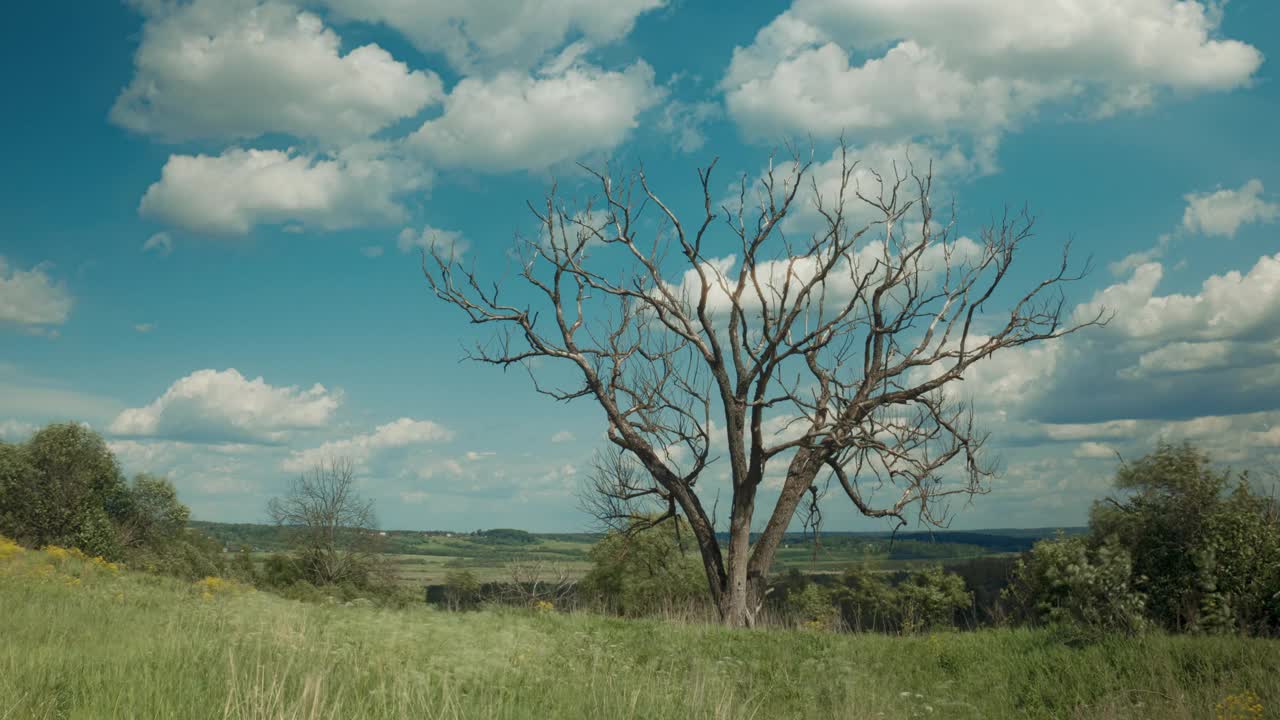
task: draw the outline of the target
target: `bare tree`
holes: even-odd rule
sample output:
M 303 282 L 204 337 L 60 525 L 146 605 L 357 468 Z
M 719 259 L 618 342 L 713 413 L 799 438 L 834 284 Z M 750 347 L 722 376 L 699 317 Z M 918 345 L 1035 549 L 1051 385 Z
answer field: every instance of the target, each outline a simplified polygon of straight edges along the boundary
M 509 579 L 502 590 L 507 603 L 532 607 L 540 602 L 560 603 L 572 591 L 574 583 L 568 569 L 561 564 L 538 559 L 511 560 L 505 567 Z
M 372 500 L 363 499 L 355 492 L 353 463 L 348 458 L 331 458 L 318 464 L 291 482 L 285 496 L 271 499 L 268 504 L 269 517 L 278 525 L 292 530 L 299 562 L 307 578 L 316 585 L 333 584 L 348 581 L 365 584 L 377 564 L 376 519 Z
M 650 186 L 643 169 L 619 179 L 587 167 L 599 194 L 577 209 L 562 206 L 553 186 L 542 206 L 529 205 L 541 228 L 521 243 L 518 298 L 531 293 L 537 305 L 511 298 L 445 253 L 423 254 L 423 272 L 438 298 L 463 310 L 472 322 L 499 328 L 492 342 L 475 346 L 470 358 L 504 367 L 523 365 L 539 391 L 563 402 L 588 397 L 605 412 L 609 441 L 645 471 L 606 467 L 601 514 L 616 519 L 660 509 L 659 521 L 684 515 L 699 547 L 711 596 L 727 625 L 753 625 L 776 549 L 804 496 L 820 484 L 835 483 L 862 515 L 905 523 L 910 513 L 926 526 L 947 524 L 947 498 L 984 492 L 994 468 L 980 453 L 986 437 L 975 429 L 971 409 L 943 394 L 943 388 L 994 352 L 1060 336 L 1105 321 L 1104 316 L 1064 320 L 1061 285 L 1086 274 L 1069 271 L 1068 244 L 1055 271 L 1024 293 L 1007 297 L 1011 309 L 994 322 L 978 316 L 996 295 L 1020 246 L 1034 235 L 1031 215 L 1009 212 L 986 228 L 977 242 L 955 236 L 955 218 L 936 219 L 930 199 L 932 173 L 870 174 L 875 191 L 864 194 L 856 182 L 855 165 L 842 145 L 841 174 L 825 196 L 811 175 L 812 157 L 769 168 L 756 188 L 742 178 L 734 199 L 716 211 L 709 168 L 699 171 L 701 209 L 688 224 Z M 697 483 L 710 464 L 724 456 L 729 490 L 727 549 L 722 545 Z M 774 467 L 782 468 L 780 494 L 754 546 L 750 536 L 760 487 Z M 801 187 L 807 187 L 819 228 L 798 241 L 782 232 L 783 219 L 797 212 Z M 552 359 L 572 368 L 575 385 L 551 388 L 533 371 Z M 955 467 L 954 478 L 944 481 L 943 466 Z

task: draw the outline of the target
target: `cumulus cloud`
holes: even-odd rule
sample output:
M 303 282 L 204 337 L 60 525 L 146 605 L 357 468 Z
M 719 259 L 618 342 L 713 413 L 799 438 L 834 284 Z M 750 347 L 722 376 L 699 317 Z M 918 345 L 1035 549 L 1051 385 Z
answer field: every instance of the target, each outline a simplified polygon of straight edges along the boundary
M 385 146 L 375 143 L 347 147 L 330 157 L 291 150 L 265 150 L 230 148 L 218 155 L 172 155 L 164 165 L 160 180 L 148 187 L 139 207 L 141 215 L 204 234 L 245 235 L 256 225 L 295 222 L 328 230 L 400 221 L 405 213 L 395 197 L 402 193 L 426 187 L 430 178 L 424 169 L 389 154 Z
M 565 430 L 561 430 L 552 435 L 549 442 L 556 443 L 563 443 L 572 442 L 576 439 L 574 435 L 571 431 Z
M 53 265 L 46 263 L 40 264 L 28 270 L 22 270 L 9 264 L 5 257 L 0 254 L 0 325 L 14 325 L 34 332 L 51 332 L 47 326 L 64 324 L 71 310 L 74 301 L 63 284 L 53 281 L 46 271 Z
M 493 76 L 463 78 L 450 92 L 443 115 L 425 123 L 407 140 L 437 165 L 491 172 L 544 169 L 555 164 L 617 147 L 637 125 L 639 114 L 660 102 L 666 91 L 654 84 L 654 70 L 640 59 L 619 72 L 573 62 L 563 70 L 555 63 L 537 75 L 508 70 Z
M 1251 179 L 1238 189 L 1221 189 L 1208 193 L 1189 193 L 1183 197 L 1187 202 L 1180 227 L 1173 232 L 1161 234 L 1153 247 L 1129 254 L 1121 260 L 1110 264 L 1109 268 L 1114 275 L 1123 276 L 1148 263 L 1159 260 L 1167 254 L 1175 235 L 1182 237 L 1189 233 L 1233 237 L 1241 225 L 1252 223 L 1269 223 L 1280 219 L 1280 203 L 1271 203 L 1262 199 L 1263 185 L 1259 179 Z
M 443 53 L 453 67 L 464 73 L 508 67 L 529 67 L 537 63 L 573 35 L 592 45 L 601 45 L 621 38 L 629 33 L 639 15 L 664 5 L 666 0 L 615 0 L 608 2 L 593 0 L 508 0 L 481 2 L 458 0 L 413 3 L 400 0 L 323 0 L 324 4 L 345 18 L 385 24 L 401 32 L 422 50 Z
M 464 255 L 471 245 L 460 232 L 436 228 L 428 224 L 423 226 L 421 230 L 417 230 L 407 227 L 401 230 L 397 239 L 397 247 L 401 253 L 415 252 L 419 250 L 425 250 L 429 252 L 437 252 L 444 256 L 459 259 Z
M 293 452 L 281 465 L 282 469 L 295 472 L 304 471 L 330 458 L 344 457 L 362 465 L 384 450 L 448 441 L 454 438 L 453 431 L 437 423 L 427 420 L 415 420 L 407 417 L 376 427 L 373 432 L 358 434 L 349 438 L 326 442 L 317 447 Z
M 305 390 L 295 386 L 279 387 L 270 385 L 261 377 L 249 381 L 235 369 L 222 370 L 203 369 L 177 380 L 160 397 L 143 407 L 125 409 L 110 423 L 109 432 L 124 436 L 150 436 L 201 442 L 280 442 L 293 430 L 323 427 L 327 424 L 340 402 L 340 394 L 317 384 Z
M 1263 185 L 1259 179 L 1251 179 L 1238 189 L 1220 189 L 1210 193 L 1191 193 L 1185 196 L 1188 204 L 1184 212 L 1182 225 L 1187 231 L 1229 237 L 1233 237 L 1241 225 L 1258 222 L 1267 223 L 1276 221 L 1280 216 L 1280 203 L 1272 203 L 1262 199 Z
M 134 325 L 135 331 L 141 334 L 145 334 L 153 331 L 156 327 L 154 323 L 140 323 Z
M 274 0 L 196 0 L 192 3 L 155 6 L 147 14 L 142 41 L 135 57 L 135 76 L 113 105 L 109 118 L 123 127 L 174 142 L 198 138 L 243 139 L 274 132 L 339 141 L 364 138 L 398 120 L 413 115 L 443 97 L 442 82 L 433 72 L 411 70 L 374 43 L 341 52 L 341 39 L 315 15 Z
M 908 137 L 921 134 L 940 136 L 958 132 L 987 137 L 1014 127 L 1051 102 L 1080 102 L 1088 112 L 1104 115 L 1150 104 L 1163 89 L 1187 92 L 1230 89 L 1246 84 L 1263 61 L 1259 50 L 1242 42 L 1218 38 L 1219 6 L 1178 0 L 1093 0 L 1072 4 L 1042 0 L 1032 3 L 991 0 L 937 3 L 932 0 L 795 0 L 789 9 L 761 30 L 750 45 L 737 48 L 721 85 L 729 112 L 750 136 L 762 137 L 800 132 L 829 137 L 842 131 Z
M 173 246 L 172 236 L 166 232 L 159 232 L 150 236 L 143 244 L 142 249 L 144 252 L 153 251 L 162 256 L 167 256 L 172 252 Z
M 1093 313 L 1103 305 L 1123 310 L 1112 323 L 1114 329 L 1131 338 L 1177 342 L 1224 340 L 1261 332 L 1273 332 L 1280 326 L 1280 254 L 1261 257 L 1247 273 L 1232 271 L 1208 277 L 1202 284 L 1200 292 L 1194 295 L 1179 294 L 1157 295 L 1155 290 L 1163 275 L 1163 267 L 1158 263 L 1148 263 L 1138 267 L 1128 279 L 1100 291 L 1078 311 L 1077 318 Z

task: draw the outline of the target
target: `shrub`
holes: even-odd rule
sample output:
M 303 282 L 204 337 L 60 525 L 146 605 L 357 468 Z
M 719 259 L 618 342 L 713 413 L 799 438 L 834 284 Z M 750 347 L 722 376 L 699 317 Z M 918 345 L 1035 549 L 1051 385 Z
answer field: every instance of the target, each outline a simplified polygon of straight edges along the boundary
M 924 570 L 914 573 L 895 588 L 896 602 L 900 616 L 900 627 L 904 633 L 913 633 L 940 627 L 954 626 L 957 612 L 973 607 L 973 596 L 966 588 L 964 580 L 956 574 L 945 572 L 941 566 L 932 566 Z
M 467 570 L 452 570 L 445 577 L 444 585 L 445 603 L 451 610 L 464 610 L 474 608 L 479 604 L 481 596 L 481 586 L 474 574 Z
M 833 602 L 833 595 L 831 591 L 813 582 L 807 582 L 799 590 L 789 593 L 787 597 L 787 606 L 792 616 L 802 627 L 810 629 L 831 629 L 839 617 L 839 613 Z
M 1037 542 L 1027 557 L 1016 564 L 1014 581 L 1004 594 L 1024 620 L 1075 627 L 1092 632 L 1114 632 L 1135 633 L 1145 628 L 1146 596 L 1134 587 L 1131 557 L 1126 550 L 1112 542 L 1092 549 L 1085 537 L 1061 538 Z

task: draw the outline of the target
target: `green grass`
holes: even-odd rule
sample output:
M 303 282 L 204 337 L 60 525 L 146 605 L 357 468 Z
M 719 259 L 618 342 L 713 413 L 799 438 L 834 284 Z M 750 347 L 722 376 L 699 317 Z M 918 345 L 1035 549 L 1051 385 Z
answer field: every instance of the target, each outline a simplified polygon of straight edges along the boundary
M 776 630 L 736 631 L 672 621 L 624 621 L 589 615 L 508 611 L 454 614 L 422 607 L 403 610 L 299 604 L 264 593 L 194 586 L 165 578 L 116 571 L 90 562 L 0 549 L 0 720 L 39 718 L 299 718 L 762 718 L 1213 718 L 1215 704 L 1231 694 L 1252 690 L 1270 714 L 1280 709 L 1280 643 L 1263 640 L 1155 636 L 1114 640 L 1078 649 L 1064 647 L 1043 631 L 1009 630 L 905 638 Z

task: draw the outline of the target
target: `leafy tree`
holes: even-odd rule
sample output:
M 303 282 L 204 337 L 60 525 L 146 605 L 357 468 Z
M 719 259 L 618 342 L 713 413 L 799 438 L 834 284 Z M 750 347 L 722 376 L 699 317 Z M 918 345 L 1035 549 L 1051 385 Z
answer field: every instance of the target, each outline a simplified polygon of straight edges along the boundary
M 674 608 L 685 608 L 705 597 L 705 579 L 698 559 L 691 550 L 682 547 L 682 540 L 690 537 L 687 525 L 679 524 L 649 529 L 638 522 L 634 531 L 611 531 L 588 552 L 593 566 L 580 583 L 579 590 L 585 597 L 598 599 L 620 614 L 637 616 Z M 677 532 L 684 532 L 682 538 L 677 538 Z
M 125 536 L 129 544 L 157 547 L 175 540 L 185 531 L 191 511 L 178 500 L 177 493 L 172 483 L 166 478 L 143 473 L 135 476 L 129 488 L 130 501 L 128 514 L 123 523 Z
M 78 422 L 47 425 L 21 445 L 7 445 L 0 453 L 0 521 L 5 523 L 3 530 L 25 544 L 35 547 L 53 544 L 79 547 L 86 552 L 118 560 L 123 549 L 116 529 L 131 513 L 131 495 L 115 459 L 100 435 Z
M 1177 445 L 1161 443 L 1154 452 L 1119 469 L 1114 483 L 1119 493 L 1095 504 L 1091 518 L 1092 543 L 1113 542 L 1131 555 L 1137 586 L 1148 595 L 1150 617 L 1170 630 L 1221 631 L 1235 629 L 1263 631 L 1280 629 L 1275 600 L 1280 590 L 1280 517 L 1275 500 L 1252 492 L 1246 472 L 1233 477 L 1228 470 L 1214 470 L 1207 455 L 1188 443 Z

